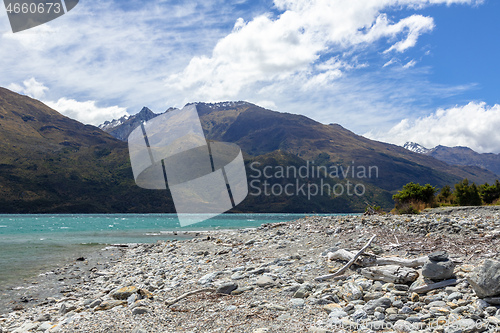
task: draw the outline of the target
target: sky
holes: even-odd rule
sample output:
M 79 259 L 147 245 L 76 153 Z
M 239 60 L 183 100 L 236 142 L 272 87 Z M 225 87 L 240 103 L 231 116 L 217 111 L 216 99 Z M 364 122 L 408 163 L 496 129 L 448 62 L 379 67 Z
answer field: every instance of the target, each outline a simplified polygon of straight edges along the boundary
M 5 8 L 0 7 L 0 86 L 36 98 L 69 117 L 94 125 L 140 111 L 145 105 L 158 114 L 171 107 L 181 107 L 190 102 L 248 101 L 276 111 L 302 114 L 325 124 L 337 123 L 356 133 L 373 139 L 401 145 L 410 140 L 429 148 L 439 145 L 472 147 L 475 151 L 500 153 L 500 60 L 500 1 L 494 0 L 201 0 L 118 0 L 82 0 L 71 12 L 50 22 L 19 33 L 12 33 Z

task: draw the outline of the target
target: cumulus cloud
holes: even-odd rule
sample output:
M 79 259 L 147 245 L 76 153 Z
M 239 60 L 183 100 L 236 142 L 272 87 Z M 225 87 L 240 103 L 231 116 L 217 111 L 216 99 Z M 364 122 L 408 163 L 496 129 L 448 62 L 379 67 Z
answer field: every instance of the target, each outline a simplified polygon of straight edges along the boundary
M 10 84 L 8 88 L 19 93 L 24 94 L 30 97 L 40 100 L 53 109 L 68 117 L 79 121 L 86 124 L 98 125 L 103 123 L 105 120 L 117 119 L 127 114 L 127 109 L 119 106 L 103 107 L 99 107 L 96 105 L 96 101 L 87 101 L 83 102 L 73 99 L 69 99 L 64 97 L 55 102 L 54 101 L 44 100 L 45 94 L 50 90 L 43 83 L 38 81 L 35 78 L 31 78 L 24 81 L 22 85 L 14 83 Z
M 472 102 L 463 106 L 457 106 L 446 109 L 440 109 L 428 116 L 419 118 L 414 120 L 410 119 L 404 119 L 386 133 L 366 134 L 371 138 L 396 144 L 401 145 L 408 141 L 416 142 L 426 147 L 431 148 L 440 145 L 455 147 L 456 146 L 464 146 L 469 147 L 478 152 L 484 153 L 487 152 L 500 153 L 500 119 L 500 105 L 489 106 L 483 102 Z
M 45 95 L 45 93 L 48 89 L 43 83 L 39 82 L 34 78 L 31 78 L 23 81 L 23 86 L 15 83 L 10 84 L 7 88 L 22 94 L 24 94 L 35 99 L 42 99 Z
M 231 98 L 239 94 L 246 86 L 257 85 L 262 87 L 271 82 L 290 80 L 293 75 L 305 76 L 310 85 L 329 83 L 342 76 L 341 69 L 321 71 L 316 65 L 325 60 L 320 57 L 327 53 L 340 53 L 375 43 L 383 39 L 392 43 L 383 53 L 402 53 L 415 46 L 420 36 L 433 30 L 435 26 L 433 18 L 415 14 L 393 23 L 383 11 L 403 6 L 419 8 L 434 4 L 476 3 L 476 0 L 361 0 L 355 1 L 333 0 L 274 0 L 275 7 L 282 12 L 276 16 L 269 14 L 261 15 L 247 22 L 241 19 L 237 20 L 233 30 L 230 34 L 218 41 L 210 56 L 194 56 L 182 72 L 171 74 L 166 81 L 167 87 L 181 91 L 189 91 L 200 99 L 218 100 Z
M 49 102 L 51 101 L 44 102 L 50 107 L 71 118 L 86 124 L 99 125 L 103 123 L 107 120 L 118 119 L 127 114 L 126 109 L 118 106 L 104 107 L 98 107 L 95 101 L 90 101 L 80 102 L 73 99 L 61 98 L 56 102 Z
M 3 70 L 0 80 L 2 86 L 34 77 L 50 86 L 50 90 L 36 90 L 36 84 L 11 86 L 15 90 L 40 97 L 69 112 L 85 122 L 97 122 L 91 114 L 108 114 L 109 119 L 117 117 L 113 105 L 127 106 L 131 113 L 137 112 L 145 105 L 160 113 L 170 106 L 182 107 L 186 102 L 233 100 L 264 101 L 265 106 L 282 111 L 304 114 L 324 123 L 337 122 L 359 133 L 380 124 L 388 128 L 406 114 L 415 111 L 411 105 L 415 100 L 429 101 L 444 90 L 413 74 L 422 69 L 409 60 L 414 57 L 421 65 L 418 55 L 408 55 L 408 51 L 416 48 L 422 35 L 431 32 L 435 25 L 433 18 L 410 12 L 432 5 L 477 4 L 477 0 L 298 0 L 246 1 L 244 7 L 237 4 L 245 1 L 213 0 L 162 0 L 143 2 L 132 0 L 89 0 L 58 19 L 23 32 L 12 34 L 8 28 L 8 18 L 0 10 L 0 57 Z M 391 76 L 399 70 L 404 72 L 405 78 Z M 103 104 L 103 110 L 90 112 Z

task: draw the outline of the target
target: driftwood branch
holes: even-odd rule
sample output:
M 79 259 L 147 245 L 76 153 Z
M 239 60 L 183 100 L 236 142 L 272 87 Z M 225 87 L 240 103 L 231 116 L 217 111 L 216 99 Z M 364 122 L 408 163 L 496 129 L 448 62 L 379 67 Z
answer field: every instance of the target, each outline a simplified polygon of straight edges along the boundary
M 446 280 L 435 283 L 429 284 L 424 285 L 413 288 L 410 288 L 410 292 L 423 293 L 425 293 L 432 290 L 441 288 L 446 287 L 451 285 L 455 285 L 463 281 L 464 280 L 451 279 L 447 280 Z
M 404 267 L 396 265 L 386 265 L 384 266 L 379 266 L 369 267 L 361 269 L 360 273 L 364 276 L 371 279 L 375 280 L 382 281 L 389 283 L 402 284 L 413 282 L 417 279 L 419 275 L 417 271 L 413 269 L 408 267 Z
M 370 239 L 354 256 L 348 263 L 336 272 L 332 274 L 321 276 L 314 279 L 317 281 L 322 281 L 324 280 L 333 278 L 342 274 L 351 266 L 353 265 L 356 260 L 370 245 L 373 240 L 376 236 L 377 235 L 373 235 Z
M 425 257 L 421 257 L 412 259 L 406 259 L 395 257 L 381 257 L 376 259 L 376 264 L 379 265 L 397 265 L 407 267 L 412 267 L 412 268 L 421 266 L 425 263 L 428 258 L 426 255 Z
M 167 306 L 168 307 L 172 305 L 185 298 L 198 293 L 207 292 L 215 292 L 216 289 L 214 288 L 203 288 L 201 289 L 196 290 L 189 292 L 188 292 L 178 297 L 171 301 L 165 301 L 165 303 Z
M 407 267 L 418 267 L 423 265 L 427 259 L 427 256 L 411 259 L 405 259 L 397 257 L 383 257 L 372 256 L 364 258 L 360 258 L 356 260 L 356 264 L 363 267 L 389 265 L 397 265 Z M 333 253 L 331 251 L 327 256 L 329 260 L 344 260 L 349 261 L 353 259 L 355 254 L 349 251 L 341 249 Z

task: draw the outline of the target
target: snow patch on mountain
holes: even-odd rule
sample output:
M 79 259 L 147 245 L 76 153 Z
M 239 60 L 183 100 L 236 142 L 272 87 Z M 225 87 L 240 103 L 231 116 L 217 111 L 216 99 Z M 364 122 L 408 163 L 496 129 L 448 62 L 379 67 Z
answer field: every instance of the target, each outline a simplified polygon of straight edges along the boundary
M 406 149 L 416 153 L 422 154 L 426 154 L 430 152 L 432 150 L 427 148 L 426 148 L 419 144 L 414 142 L 406 142 L 403 147 Z

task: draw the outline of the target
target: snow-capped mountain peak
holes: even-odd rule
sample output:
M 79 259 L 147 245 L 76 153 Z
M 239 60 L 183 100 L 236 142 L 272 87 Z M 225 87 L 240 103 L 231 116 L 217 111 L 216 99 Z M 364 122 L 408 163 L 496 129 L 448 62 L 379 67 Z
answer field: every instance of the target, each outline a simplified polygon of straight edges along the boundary
M 430 149 L 426 148 L 419 144 L 414 142 L 406 142 L 403 147 L 406 149 L 416 153 L 423 154 L 429 153 Z
M 118 119 L 114 119 L 111 121 L 106 121 L 98 126 L 101 130 L 106 131 L 110 130 L 119 126 L 123 124 L 128 120 L 129 120 L 131 116 L 124 116 Z

